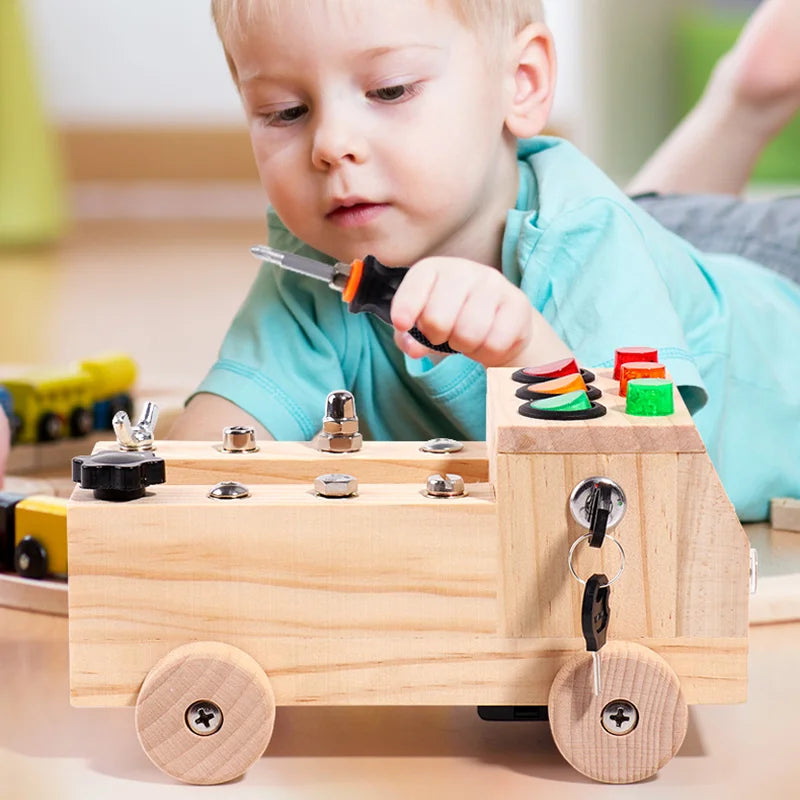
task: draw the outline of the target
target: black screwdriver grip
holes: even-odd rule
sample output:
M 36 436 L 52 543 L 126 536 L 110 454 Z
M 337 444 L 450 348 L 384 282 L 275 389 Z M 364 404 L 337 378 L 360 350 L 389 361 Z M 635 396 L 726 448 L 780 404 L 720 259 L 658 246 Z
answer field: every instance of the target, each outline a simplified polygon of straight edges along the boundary
M 348 307 L 352 313 L 368 312 L 375 315 L 385 322 L 391 325 L 390 309 L 393 296 L 409 269 L 402 267 L 391 268 L 384 265 L 373 256 L 369 255 L 364 258 L 362 276 L 354 296 Z M 435 351 L 445 353 L 458 353 L 446 343 L 436 345 L 430 342 L 421 331 L 414 327 L 408 331 L 412 337 L 425 346 Z

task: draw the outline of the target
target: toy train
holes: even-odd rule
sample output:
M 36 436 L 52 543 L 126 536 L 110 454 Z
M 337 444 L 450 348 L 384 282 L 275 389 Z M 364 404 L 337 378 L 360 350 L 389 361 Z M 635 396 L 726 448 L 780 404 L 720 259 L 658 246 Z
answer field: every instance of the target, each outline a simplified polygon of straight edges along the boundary
M 114 416 L 120 409 L 132 414 L 132 400 L 130 392 L 136 378 L 137 371 L 135 362 L 128 355 L 114 354 L 81 361 L 73 369 L 57 371 L 39 371 L 8 379 L 0 378 L 0 403 L 10 422 L 13 444 L 47 442 L 69 437 L 85 436 L 94 430 L 109 430 Z
M 42 495 L 26 495 L 0 491 L 0 571 L 16 571 L 19 575 L 29 578 L 42 578 L 46 576 L 65 578 L 67 574 L 66 499 Z

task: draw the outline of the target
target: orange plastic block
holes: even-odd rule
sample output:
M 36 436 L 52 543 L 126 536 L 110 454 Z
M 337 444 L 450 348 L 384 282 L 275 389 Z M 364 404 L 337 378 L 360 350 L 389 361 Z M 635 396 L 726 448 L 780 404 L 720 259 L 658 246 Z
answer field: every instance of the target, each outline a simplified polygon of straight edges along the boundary
M 622 364 L 620 372 L 620 396 L 625 397 L 627 393 L 628 382 L 633 379 L 644 378 L 666 378 L 666 370 L 663 364 L 656 362 L 630 362 Z
M 532 389 L 537 393 L 555 395 L 564 394 L 575 391 L 586 391 L 586 385 L 583 377 L 579 374 L 574 374 L 557 378 L 532 385 Z

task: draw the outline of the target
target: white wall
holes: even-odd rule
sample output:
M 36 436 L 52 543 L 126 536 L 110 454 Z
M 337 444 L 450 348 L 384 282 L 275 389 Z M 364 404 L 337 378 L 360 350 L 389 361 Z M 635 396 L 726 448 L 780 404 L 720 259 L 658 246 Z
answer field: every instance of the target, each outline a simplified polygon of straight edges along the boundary
M 196 123 L 200 124 L 237 123 L 243 118 L 211 20 L 208 0 L 25 0 L 25 6 L 47 106 L 58 122 L 74 124 L 120 123 L 142 125 L 172 123 Z

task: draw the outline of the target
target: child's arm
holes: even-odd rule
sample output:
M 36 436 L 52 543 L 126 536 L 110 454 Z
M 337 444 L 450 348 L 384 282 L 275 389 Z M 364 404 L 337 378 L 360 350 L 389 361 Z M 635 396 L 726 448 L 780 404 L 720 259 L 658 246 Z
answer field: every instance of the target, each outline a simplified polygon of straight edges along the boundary
M 255 427 L 256 440 L 273 440 L 273 436 L 255 419 L 232 402 L 218 395 L 200 392 L 193 397 L 168 433 L 168 438 L 200 441 L 221 440 L 224 427 L 242 425 Z
M 529 366 L 571 356 L 570 350 L 540 313 L 533 308 L 529 299 L 522 290 L 515 286 L 496 269 L 461 258 L 437 257 L 421 260 L 410 269 L 394 296 L 392 306 L 392 321 L 397 331 L 395 338 L 398 347 L 413 358 L 429 355 L 430 351 L 406 333 L 415 324 L 433 344 L 439 344 L 446 341 L 456 350 L 487 367 L 506 366 Z

